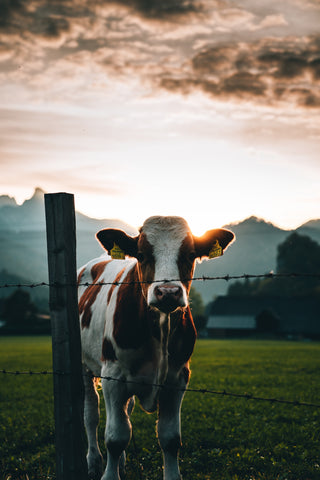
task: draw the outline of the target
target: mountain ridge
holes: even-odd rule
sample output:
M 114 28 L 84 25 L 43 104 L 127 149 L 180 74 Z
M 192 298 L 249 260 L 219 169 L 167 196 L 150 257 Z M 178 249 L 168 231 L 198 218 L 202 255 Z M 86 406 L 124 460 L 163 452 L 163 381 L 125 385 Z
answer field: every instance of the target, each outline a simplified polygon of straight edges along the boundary
M 25 278 L 32 283 L 47 281 L 48 276 L 47 269 L 46 235 L 44 201 L 44 191 L 38 187 L 32 197 L 26 200 L 21 205 L 13 204 L 12 197 L 0 196 L 0 262 L 1 268 Z M 204 261 L 196 266 L 195 277 L 214 277 L 218 276 L 268 273 L 276 268 L 277 247 L 294 231 L 308 236 L 320 243 L 320 219 L 310 220 L 296 229 L 290 230 L 284 230 L 261 218 L 252 215 L 242 221 L 234 222 L 224 226 L 232 230 L 236 236 L 236 240 L 230 247 L 225 255 L 212 261 Z M 95 238 L 96 232 L 102 228 L 119 228 L 126 231 L 130 236 L 138 233 L 137 229 L 118 219 L 94 219 L 76 211 L 77 237 L 77 262 L 78 268 L 91 259 L 100 256 L 104 251 Z M 225 294 L 230 283 L 223 280 L 207 281 L 193 281 L 193 285 L 201 294 L 206 304 L 216 296 Z M 3 197 L 11 198 L 8 203 Z
M 291 229 L 284 229 L 276 225 L 270 221 L 265 220 L 264 218 L 252 215 L 241 220 L 235 221 L 222 226 L 231 230 L 234 228 L 245 227 L 247 228 L 254 227 L 258 225 L 267 228 L 280 230 L 286 232 L 290 232 L 303 229 L 305 228 L 320 229 L 320 219 L 311 219 L 295 228 Z M 26 209 L 31 210 L 39 206 L 43 207 L 44 203 L 44 196 L 46 192 L 40 187 L 36 187 L 32 196 L 24 201 L 20 206 L 18 204 L 15 198 L 5 194 L 0 195 L 0 227 L 1 225 L 1 213 L 3 208 L 5 208 L 5 212 L 8 212 L 7 207 L 15 209 L 13 210 L 22 209 L 25 213 Z M 137 232 L 136 228 L 119 219 L 111 218 L 98 219 L 93 217 L 88 216 L 76 210 L 76 214 L 80 220 L 87 220 L 90 222 L 111 222 L 115 224 L 118 222 L 128 228 L 133 232 Z
M 7 195 L 0 195 L 0 229 L 8 231 L 38 231 L 46 228 L 45 221 L 44 196 L 46 192 L 38 186 L 31 197 L 27 199 L 19 206 L 14 198 Z M 137 234 L 137 229 L 134 227 L 119 219 L 98 219 L 87 216 L 80 212 L 76 211 L 76 219 L 77 229 L 84 230 L 88 229 L 90 232 L 93 227 L 99 229 L 108 227 L 124 229 L 129 234 L 133 235 Z M 14 203 L 9 200 L 14 199 Z
M 320 231 L 320 219 L 313 219 L 306 222 L 302 224 L 295 228 L 287 229 L 278 226 L 270 221 L 265 220 L 264 218 L 255 216 L 256 215 L 252 215 L 242 220 L 232 222 L 223 226 L 223 228 L 227 228 L 231 230 L 234 227 L 242 226 L 241 227 L 249 226 L 248 227 L 256 225 L 263 226 L 264 228 L 275 229 L 286 232 L 290 232 L 295 231 L 299 229 L 306 228 L 318 228 Z

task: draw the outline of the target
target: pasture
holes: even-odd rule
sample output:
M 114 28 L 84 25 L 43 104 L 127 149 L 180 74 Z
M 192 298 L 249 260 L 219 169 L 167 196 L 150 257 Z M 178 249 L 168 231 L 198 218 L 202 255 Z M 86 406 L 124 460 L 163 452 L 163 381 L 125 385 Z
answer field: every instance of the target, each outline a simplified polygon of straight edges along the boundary
M 183 445 L 180 456 L 180 466 L 184 480 L 250 480 L 315 480 L 320 478 L 320 409 L 213 395 L 206 393 L 187 392 L 182 407 L 182 435 Z M 278 341 L 220 340 L 198 340 L 191 364 L 192 372 L 190 388 L 200 388 L 288 400 L 304 401 L 320 404 L 320 344 Z M 52 375 L 17 375 L 0 374 L 0 480 L 47 480 L 55 477 L 54 428 Z M 155 414 L 148 415 L 141 411 L 137 402 L 132 417 L 134 437 L 127 452 L 127 480 L 147 479 L 160 480 L 162 464 L 160 449 L 155 437 Z M 47 337 L 0 337 L 0 369 L 42 371 L 51 369 L 51 339 Z M 102 441 L 104 425 L 101 421 L 99 435 Z M 106 417 L 102 402 L 101 416 Z

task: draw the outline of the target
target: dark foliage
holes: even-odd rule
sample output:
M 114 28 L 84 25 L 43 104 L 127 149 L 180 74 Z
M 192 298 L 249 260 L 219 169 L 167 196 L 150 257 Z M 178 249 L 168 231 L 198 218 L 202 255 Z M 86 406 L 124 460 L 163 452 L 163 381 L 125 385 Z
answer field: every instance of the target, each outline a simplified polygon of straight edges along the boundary
M 278 246 L 277 255 L 277 266 L 276 273 L 285 275 L 294 273 L 303 274 L 307 276 L 297 278 L 293 276 L 292 278 L 288 277 L 271 279 L 272 278 L 250 281 L 247 279 L 243 282 L 238 281 L 230 286 L 228 290 L 228 295 L 239 296 L 245 295 L 254 296 L 320 296 L 320 284 L 318 278 L 307 277 L 310 274 L 320 273 L 320 245 L 316 242 L 307 236 L 294 232 L 282 243 Z

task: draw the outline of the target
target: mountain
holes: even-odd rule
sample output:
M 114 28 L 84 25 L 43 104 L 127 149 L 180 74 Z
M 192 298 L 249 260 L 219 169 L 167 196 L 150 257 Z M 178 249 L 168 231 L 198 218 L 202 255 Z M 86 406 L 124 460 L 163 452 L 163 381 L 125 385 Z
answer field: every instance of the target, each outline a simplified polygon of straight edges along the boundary
M 291 231 L 283 230 L 262 219 L 252 216 L 243 221 L 223 226 L 236 234 L 236 240 L 228 249 L 223 256 L 210 261 L 205 261 L 197 265 L 196 269 L 195 276 L 218 276 L 268 273 L 276 268 L 277 246 L 284 241 L 284 239 L 292 233 Z M 220 280 L 208 281 L 194 281 L 194 287 L 198 289 L 206 303 L 210 302 L 214 297 L 225 294 L 229 286 L 232 281 Z
M 1 285 L 12 284 L 23 284 L 30 283 L 24 278 L 14 274 L 8 272 L 4 269 L 0 271 L 0 283 Z M 0 289 L 0 298 L 6 297 L 13 293 L 14 289 L 15 288 L 7 287 L 9 288 L 4 288 Z
M 18 276 L 27 279 L 27 283 L 48 282 L 46 234 L 44 198 L 44 191 L 37 187 L 32 197 L 19 206 L 11 202 L 2 201 L 4 196 L 0 197 L 0 268 Z M 131 235 L 137 235 L 137 230 L 133 227 L 120 220 L 114 219 L 92 219 L 76 211 L 77 239 L 77 264 L 80 266 L 89 260 L 102 254 L 103 250 L 95 238 L 96 232 L 103 228 L 118 228 L 124 230 Z
M 6 206 L 18 207 L 16 201 L 14 197 L 11 197 L 7 195 L 1 195 L 0 198 L 0 208 Z
M 236 240 L 222 257 L 217 258 L 212 261 L 206 261 L 198 265 L 196 269 L 196 275 L 218 276 L 252 274 L 261 274 L 268 273 L 276 270 L 277 247 L 290 235 L 295 231 L 301 235 L 306 235 L 320 243 L 320 220 L 313 220 L 299 227 L 295 230 L 284 230 L 260 218 L 252 216 L 242 221 L 223 226 L 236 234 Z M 203 296 L 205 303 L 210 302 L 214 297 L 225 294 L 229 286 L 232 281 L 218 280 L 213 281 L 206 281 L 194 283 L 194 285 Z
M 7 196 L 0 196 L 0 229 L 10 231 L 36 230 L 43 229 L 45 225 L 45 222 L 43 206 L 43 195 L 44 193 L 41 189 L 37 188 L 31 198 L 27 200 L 20 206 L 18 206 L 14 199 L 11 199 Z
M 31 283 L 48 281 L 47 264 L 45 221 L 44 191 L 37 187 L 32 197 L 19 206 L 9 197 L 0 195 L 0 268 L 25 278 Z M 224 226 L 234 232 L 236 236 L 236 240 L 222 257 L 196 264 L 195 277 L 253 274 L 267 273 L 276 268 L 277 248 L 293 231 L 281 229 L 270 223 L 256 217 L 250 217 L 242 221 Z M 106 219 L 100 220 L 88 217 L 76 211 L 77 237 L 77 263 L 79 267 L 89 260 L 102 254 L 103 250 L 95 239 L 96 232 L 103 228 L 121 228 L 131 235 L 137 235 L 137 229 L 117 219 Z M 209 302 L 216 296 L 225 294 L 230 283 L 223 280 L 194 281 L 193 285 L 202 295 L 205 303 Z M 316 241 L 320 243 L 320 220 L 313 220 L 300 226 L 296 231 L 300 234 L 307 235 Z
M 3 230 L 10 232 L 32 232 L 45 231 L 46 226 L 45 221 L 44 196 L 45 192 L 40 188 L 36 188 L 32 197 L 24 202 L 21 206 L 17 206 L 15 200 L 5 195 L 0 196 L 0 231 Z M 88 217 L 76 211 L 76 221 L 78 230 L 91 232 L 94 229 L 96 233 L 100 228 L 110 227 L 115 228 L 120 228 L 131 234 L 136 234 L 137 230 L 124 222 L 114 219 L 106 219 L 100 220 Z

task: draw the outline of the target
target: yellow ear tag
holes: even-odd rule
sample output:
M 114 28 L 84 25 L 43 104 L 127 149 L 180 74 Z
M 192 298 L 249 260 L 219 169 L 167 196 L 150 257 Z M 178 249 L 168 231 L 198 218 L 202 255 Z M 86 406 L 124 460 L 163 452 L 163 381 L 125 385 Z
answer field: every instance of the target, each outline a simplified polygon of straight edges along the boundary
M 110 254 L 112 259 L 125 259 L 125 254 L 123 250 L 115 243 L 112 249 L 110 250 Z
M 223 250 L 218 241 L 217 239 L 215 242 L 215 243 L 209 253 L 209 256 L 208 254 L 209 259 L 215 258 L 223 255 Z

